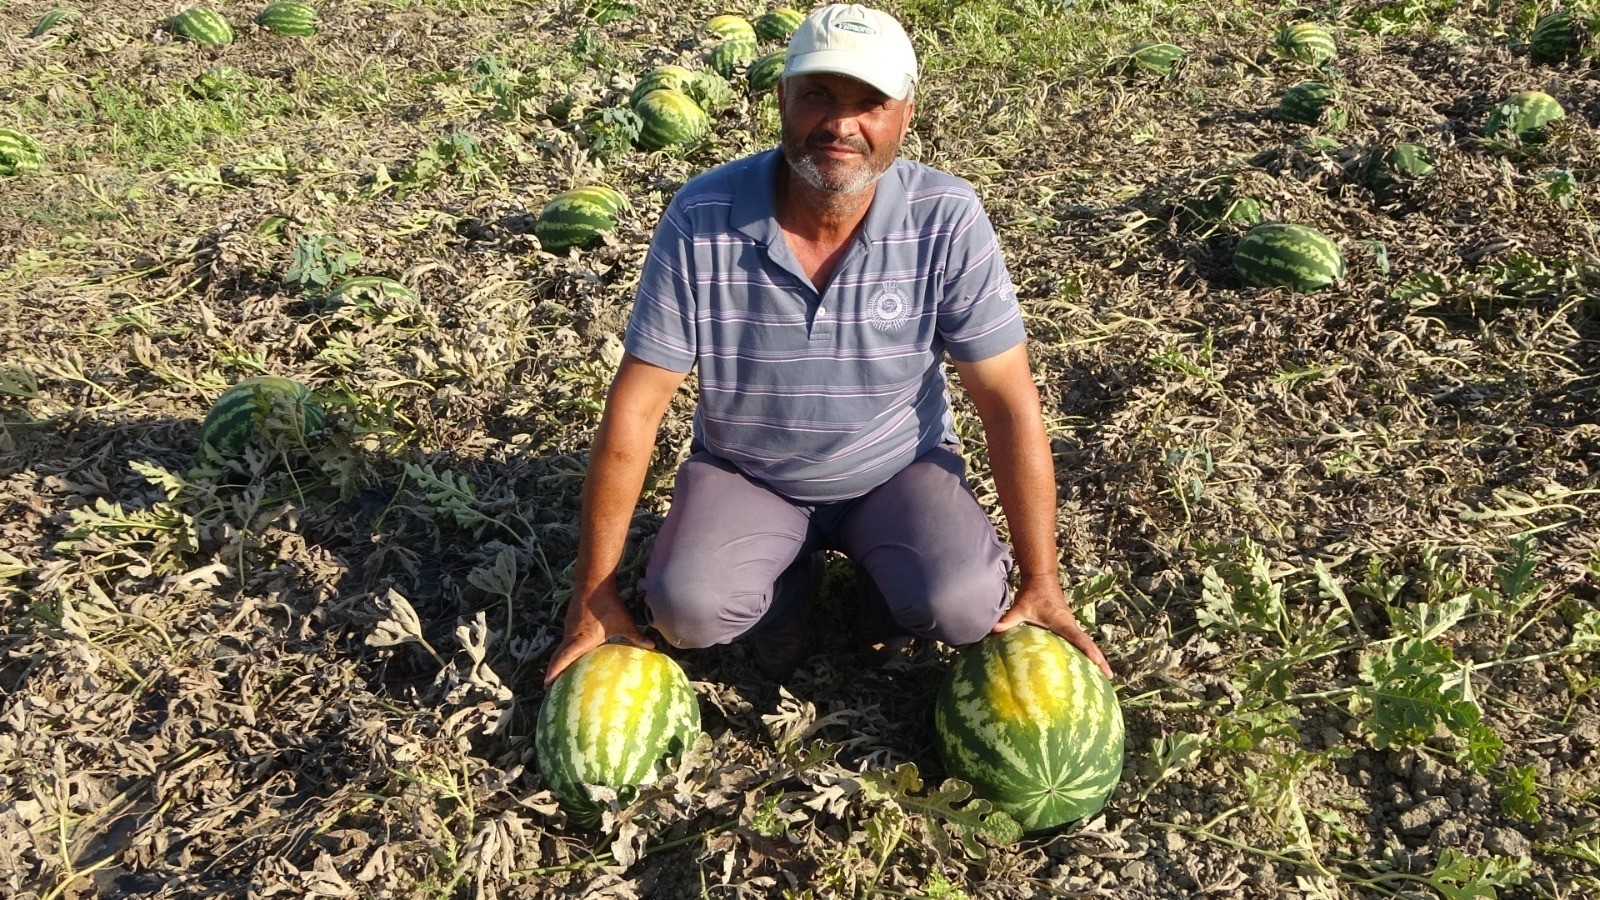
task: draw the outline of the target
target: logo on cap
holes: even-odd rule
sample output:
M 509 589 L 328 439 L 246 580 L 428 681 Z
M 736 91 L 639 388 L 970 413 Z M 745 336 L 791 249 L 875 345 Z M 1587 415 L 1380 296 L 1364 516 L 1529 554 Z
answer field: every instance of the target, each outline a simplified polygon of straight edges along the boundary
M 834 24 L 836 28 L 862 34 L 870 35 L 878 33 L 876 29 L 866 23 L 855 21 L 842 21 Z

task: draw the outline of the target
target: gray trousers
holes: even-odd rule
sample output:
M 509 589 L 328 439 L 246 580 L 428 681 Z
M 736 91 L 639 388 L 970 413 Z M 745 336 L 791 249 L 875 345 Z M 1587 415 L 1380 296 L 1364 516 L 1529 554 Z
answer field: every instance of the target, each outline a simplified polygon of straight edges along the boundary
M 733 642 L 765 623 L 784 620 L 810 599 L 804 578 L 795 577 L 811 553 L 826 548 L 844 553 L 874 582 L 895 622 L 907 633 L 958 645 L 975 642 L 990 631 L 1006 607 L 1010 554 L 966 483 L 964 460 L 950 449 L 937 448 L 924 454 L 888 481 L 859 498 L 817 505 L 796 504 L 747 477 L 729 463 L 704 452 L 694 453 L 678 470 L 673 502 L 655 543 L 641 584 L 656 628 L 672 644 L 683 649 Z

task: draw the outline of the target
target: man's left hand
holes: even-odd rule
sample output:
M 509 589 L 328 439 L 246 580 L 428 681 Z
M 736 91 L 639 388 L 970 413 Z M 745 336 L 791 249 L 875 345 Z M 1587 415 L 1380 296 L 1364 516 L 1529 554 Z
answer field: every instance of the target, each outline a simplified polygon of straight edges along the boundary
M 1041 579 L 1035 582 L 1025 582 L 1017 591 L 1015 600 L 993 628 L 994 633 L 1006 631 L 1026 622 L 1046 628 L 1065 639 L 1085 654 L 1110 680 L 1115 677 L 1107 660 L 1090 635 L 1081 627 L 1062 590 L 1054 579 Z

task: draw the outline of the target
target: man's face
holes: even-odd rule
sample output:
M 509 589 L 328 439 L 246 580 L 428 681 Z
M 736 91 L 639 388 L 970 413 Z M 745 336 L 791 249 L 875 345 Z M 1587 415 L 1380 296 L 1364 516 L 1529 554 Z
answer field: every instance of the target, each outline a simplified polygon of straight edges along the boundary
M 778 88 L 782 128 L 782 149 L 792 171 L 813 188 L 835 194 L 854 194 L 872 185 L 894 161 L 910 122 L 914 101 L 892 99 L 874 87 L 850 77 L 833 74 L 796 75 L 780 83 Z

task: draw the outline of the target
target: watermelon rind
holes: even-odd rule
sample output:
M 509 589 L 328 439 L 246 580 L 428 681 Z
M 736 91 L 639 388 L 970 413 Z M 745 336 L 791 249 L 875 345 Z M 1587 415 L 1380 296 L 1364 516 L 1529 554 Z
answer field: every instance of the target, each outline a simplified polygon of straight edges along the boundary
M 797 10 L 790 8 L 777 8 L 764 13 L 753 22 L 753 28 L 756 38 L 764 42 L 786 41 L 804 20 L 805 15 Z
M 1337 55 L 1337 46 L 1331 34 L 1321 26 L 1312 22 L 1296 22 L 1285 25 L 1275 36 L 1272 46 L 1272 52 L 1281 58 L 1297 61 L 1313 67 L 1320 67 L 1332 60 Z
M 1321 81 L 1304 81 L 1290 88 L 1280 100 L 1278 111 L 1280 117 L 1287 121 L 1300 124 L 1323 127 L 1330 130 L 1335 130 L 1345 125 L 1346 115 L 1338 105 L 1339 93 L 1333 86 Z
M 1177 45 L 1156 41 L 1149 41 L 1137 44 L 1129 50 L 1122 67 L 1123 75 L 1129 76 L 1141 73 L 1147 73 L 1165 77 L 1177 73 L 1187 61 L 1187 51 Z
M 208 8 L 198 6 L 185 9 L 170 20 L 170 29 L 175 35 L 205 46 L 219 47 L 231 44 L 234 38 L 234 33 L 230 24 L 218 13 Z
M 666 64 L 655 68 L 639 79 L 630 94 L 629 105 L 636 109 L 640 101 L 651 92 L 664 89 L 685 92 L 695 73 L 682 65 Z
M 73 7 L 56 7 L 47 11 L 37 22 L 27 35 L 31 38 L 38 38 L 64 26 L 68 26 L 81 21 L 81 13 Z
M 707 62 L 710 68 L 725 79 L 733 78 L 739 69 L 755 60 L 759 54 L 758 46 L 753 39 L 729 39 L 716 44 L 707 52 Z
M 614 189 L 603 186 L 591 186 L 571 190 L 557 195 L 547 202 L 536 221 L 534 231 L 544 250 L 559 254 L 573 247 L 589 246 L 599 241 L 603 235 L 616 229 L 616 216 L 629 205 L 627 199 Z
M 19 130 L 8 127 L 0 127 L 0 177 L 10 177 L 37 170 L 43 162 L 43 153 L 41 145 L 29 135 Z
M 279 35 L 305 37 L 314 35 L 317 31 L 317 12 L 311 5 L 293 0 L 281 0 L 267 6 L 258 15 L 255 22 L 263 28 Z
M 231 387 L 218 397 L 205 418 L 201 431 L 201 443 L 224 456 L 236 455 L 258 439 L 262 425 L 271 421 L 302 435 L 322 429 L 325 414 L 312 397 L 310 390 L 299 382 L 279 376 L 268 375 L 249 378 Z
M 1505 139 L 1513 138 L 1525 144 L 1539 143 L 1544 139 L 1546 126 L 1550 123 L 1565 117 L 1565 110 L 1557 100 L 1548 94 L 1538 91 L 1525 91 L 1508 98 L 1495 106 L 1488 115 L 1485 126 L 1485 135 L 1490 138 Z
M 710 128 L 709 118 L 693 98 L 682 91 L 663 89 L 647 93 L 634 108 L 642 122 L 638 143 L 648 150 L 658 150 L 677 144 L 691 143 L 706 137 Z
M 703 31 L 709 36 L 720 41 L 743 40 L 753 43 L 758 39 L 752 23 L 740 16 L 733 14 L 722 14 L 714 17 L 705 24 Z
M 691 747 L 702 731 L 697 696 L 682 669 L 666 654 L 625 644 L 604 644 L 589 651 L 561 673 L 548 688 L 538 714 L 534 739 L 535 756 L 541 775 L 576 821 L 590 827 L 598 823 L 601 807 L 591 799 L 584 785 L 597 785 L 616 789 L 622 803 L 631 800 L 638 788 L 656 782 L 662 761 Z
M 781 79 L 785 66 L 786 51 L 778 50 L 762 56 L 750 65 L 746 72 L 747 85 L 752 95 L 775 89 Z
M 1335 242 L 1325 234 L 1310 227 L 1286 223 L 1264 223 L 1253 228 L 1241 239 L 1234 252 L 1234 266 L 1242 281 L 1248 285 L 1265 288 L 1284 287 L 1299 292 L 1312 292 L 1329 286 L 1346 274 L 1345 258 Z
M 1111 682 L 1080 651 L 1050 631 L 1028 624 L 986 637 L 961 651 L 952 664 L 935 699 L 935 727 L 940 755 L 948 773 L 971 784 L 975 793 L 1011 816 L 1026 831 L 1044 830 L 1091 816 L 1102 809 L 1121 778 L 1124 750 L 1124 720 Z

